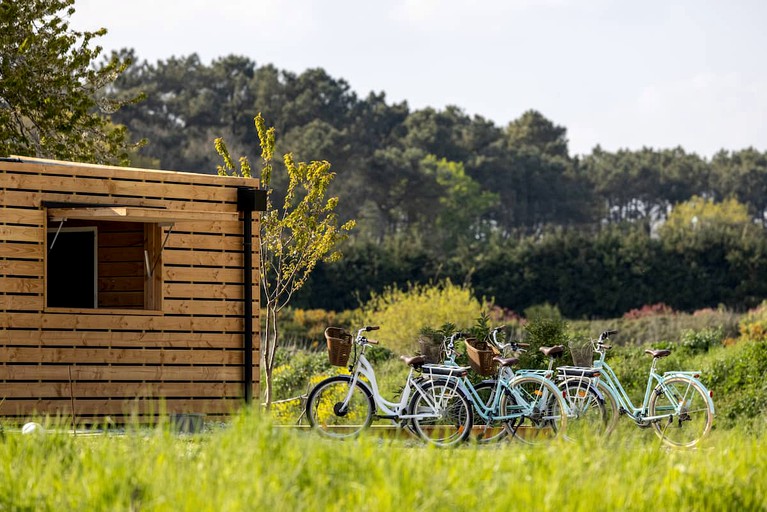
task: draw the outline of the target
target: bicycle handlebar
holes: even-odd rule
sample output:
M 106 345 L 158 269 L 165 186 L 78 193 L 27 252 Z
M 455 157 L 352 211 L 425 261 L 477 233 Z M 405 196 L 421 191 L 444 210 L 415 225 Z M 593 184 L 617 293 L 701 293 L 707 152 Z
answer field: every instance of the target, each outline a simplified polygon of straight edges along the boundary
M 356 337 L 355 342 L 360 345 L 367 344 L 376 345 L 380 343 L 376 340 L 368 339 L 362 334 L 366 332 L 378 330 L 381 327 L 377 326 L 366 326 L 358 330 Z
M 602 332 L 596 342 L 592 342 L 596 351 L 607 350 L 611 350 L 612 346 L 605 343 L 605 341 L 609 339 L 610 336 L 617 334 L 618 330 L 607 330 Z

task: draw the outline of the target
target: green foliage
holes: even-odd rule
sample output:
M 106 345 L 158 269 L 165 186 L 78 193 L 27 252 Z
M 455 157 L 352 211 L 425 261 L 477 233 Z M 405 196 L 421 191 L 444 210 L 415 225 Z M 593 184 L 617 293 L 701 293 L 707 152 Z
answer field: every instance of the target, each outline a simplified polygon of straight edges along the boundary
M 722 339 L 736 337 L 738 333 L 740 315 L 726 308 L 709 309 L 697 310 L 693 314 L 677 312 L 665 313 L 652 315 L 626 316 L 618 319 L 587 321 L 570 321 L 574 326 L 584 329 L 588 329 L 593 337 L 606 330 L 615 330 L 619 332 L 610 339 L 614 345 L 634 345 L 641 346 L 653 344 L 661 340 L 680 340 L 686 331 L 696 332 L 708 330 L 721 330 Z
M 682 348 L 691 354 L 695 354 L 708 352 L 712 347 L 720 346 L 723 340 L 723 330 L 720 328 L 706 328 L 699 331 L 687 330 L 682 334 L 681 343 Z
M 539 348 L 543 346 L 567 345 L 569 337 L 567 332 L 568 326 L 567 322 L 559 318 L 555 318 L 540 316 L 529 318 L 524 326 L 525 338 L 525 342 L 530 344 L 530 346 L 520 359 L 519 368 L 545 368 L 548 364 L 548 358 L 539 351 Z
M 489 315 L 484 311 L 482 311 L 468 331 L 469 335 L 479 340 L 485 340 L 489 335 L 492 328 Z
M 428 245 L 435 254 L 453 254 L 457 256 L 465 256 L 473 250 L 482 250 L 478 242 L 491 231 L 487 218 L 488 214 L 497 204 L 499 200 L 497 194 L 482 189 L 481 185 L 470 177 L 466 172 L 463 164 L 438 158 L 433 155 L 429 155 L 421 161 L 420 165 L 423 173 L 435 181 L 435 189 L 440 191 L 430 208 L 424 210 L 424 214 L 419 231 L 429 241 Z
M 469 288 L 456 285 L 447 280 L 435 286 L 413 285 L 404 290 L 397 287 L 390 287 L 380 294 L 375 294 L 361 309 L 361 323 L 366 324 L 378 325 L 382 328 L 375 334 L 384 346 L 399 354 L 412 354 L 417 348 L 415 343 L 420 329 L 424 326 L 440 325 L 450 322 L 460 327 L 471 325 L 480 312 L 482 307 Z
M 547 303 L 533 305 L 525 308 L 523 313 L 525 318 L 537 320 L 543 320 L 541 319 L 556 321 L 562 320 L 562 315 L 557 306 Z
M 278 350 L 277 363 L 273 375 L 274 395 L 276 399 L 284 399 L 296 396 L 306 392 L 309 379 L 317 374 L 324 373 L 331 369 L 328 359 L 327 351 L 313 352 L 301 350 L 296 351 Z
M 710 385 L 713 390 L 718 419 L 723 426 L 731 426 L 765 414 L 767 410 L 767 384 L 764 377 L 767 373 L 767 341 L 744 341 L 719 351 L 704 370 L 706 376 L 710 381 Z
M 693 237 L 702 231 L 719 231 L 735 229 L 740 232 L 752 222 L 748 211 L 747 206 L 731 198 L 718 203 L 713 200 L 694 196 L 688 200 L 674 207 L 660 230 L 661 236 L 678 240 Z
M 74 0 L 29 0 L 24 2 L 8 1 L 0 2 L 0 156 L 13 155 L 44 157 L 99 163 L 127 163 L 129 154 L 128 134 L 124 126 L 112 124 L 109 116 L 127 103 L 138 101 L 142 95 L 132 95 L 125 101 L 105 92 L 130 63 L 115 56 L 99 67 L 94 65 L 102 50 L 100 46 L 92 46 L 93 40 L 106 34 L 106 29 L 79 32 L 70 29 L 68 19 L 75 13 Z

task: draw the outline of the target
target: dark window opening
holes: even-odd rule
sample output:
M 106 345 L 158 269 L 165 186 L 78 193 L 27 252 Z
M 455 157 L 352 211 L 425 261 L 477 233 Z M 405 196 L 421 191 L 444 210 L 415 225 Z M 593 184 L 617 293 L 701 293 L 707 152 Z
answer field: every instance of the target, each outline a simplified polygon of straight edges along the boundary
M 47 283 L 48 289 L 47 302 L 50 307 L 97 308 L 97 287 L 96 283 L 97 269 L 96 249 L 97 245 L 97 233 L 95 228 L 69 229 L 48 233 L 48 266 Z

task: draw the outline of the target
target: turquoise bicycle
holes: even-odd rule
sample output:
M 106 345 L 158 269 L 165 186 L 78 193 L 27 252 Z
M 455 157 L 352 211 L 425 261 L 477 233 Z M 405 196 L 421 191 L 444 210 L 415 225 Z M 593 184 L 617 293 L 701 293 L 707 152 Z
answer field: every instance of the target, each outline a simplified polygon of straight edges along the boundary
M 473 405 L 476 429 L 480 434 L 474 439 L 480 443 L 496 442 L 510 435 L 515 439 L 526 444 L 534 444 L 549 441 L 564 434 L 567 424 L 567 407 L 562 393 L 553 381 L 541 374 L 515 374 L 513 368 L 518 362 L 518 358 L 493 355 L 491 363 L 482 368 L 475 367 L 481 374 L 496 373 L 494 378 L 475 384 L 465 376 L 461 379 L 460 389 Z M 456 366 L 455 341 L 465 335 L 457 331 L 443 341 L 445 356 L 444 364 Z M 502 347 L 500 352 L 520 350 L 526 344 L 513 342 Z
M 627 416 L 633 420 L 637 426 L 644 428 L 652 427 L 665 444 L 677 447 L 692 447 L 701 441 L 711 430 L 715 413 L 712 392 L 705 387 L 699 379 L 700 371 L 671 371 L 661 374 L 655 369 L 659 360 L 670 355 L 671 350 L 644 350 L 652 358 L 643 402 L 637 406 L 633 403 L 613 370 L 605 360 L 606 353 L 612 347 L 605 342 L 618 331 L 609 330 L 602 333 L 597 340 L 592 341 L 593 349 L 598 355 L 591 368 L 583 368 L 584 371 L 597 370 L 597 374 L 591 381 L 604 398 L 609 418 L 608 433 L 614 429 L 620 416 Z M 569 377 L 572 383 L 580 377 Z

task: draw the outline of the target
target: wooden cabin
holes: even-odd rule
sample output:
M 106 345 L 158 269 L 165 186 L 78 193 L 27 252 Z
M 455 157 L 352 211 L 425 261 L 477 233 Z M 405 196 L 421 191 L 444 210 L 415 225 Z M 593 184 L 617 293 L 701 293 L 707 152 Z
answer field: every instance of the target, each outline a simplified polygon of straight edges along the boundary
M 258 244 L 258 208 L 264 198 L 254 179 L 94 165 L 19 157 L 0 158 L 0 416 L 22 419 L 37 415 L 63 416 L 81 421 L 102 421 L 108 416 L 118 423 L 134 415 L 181 414 L 227 415 L 259 395 Z

